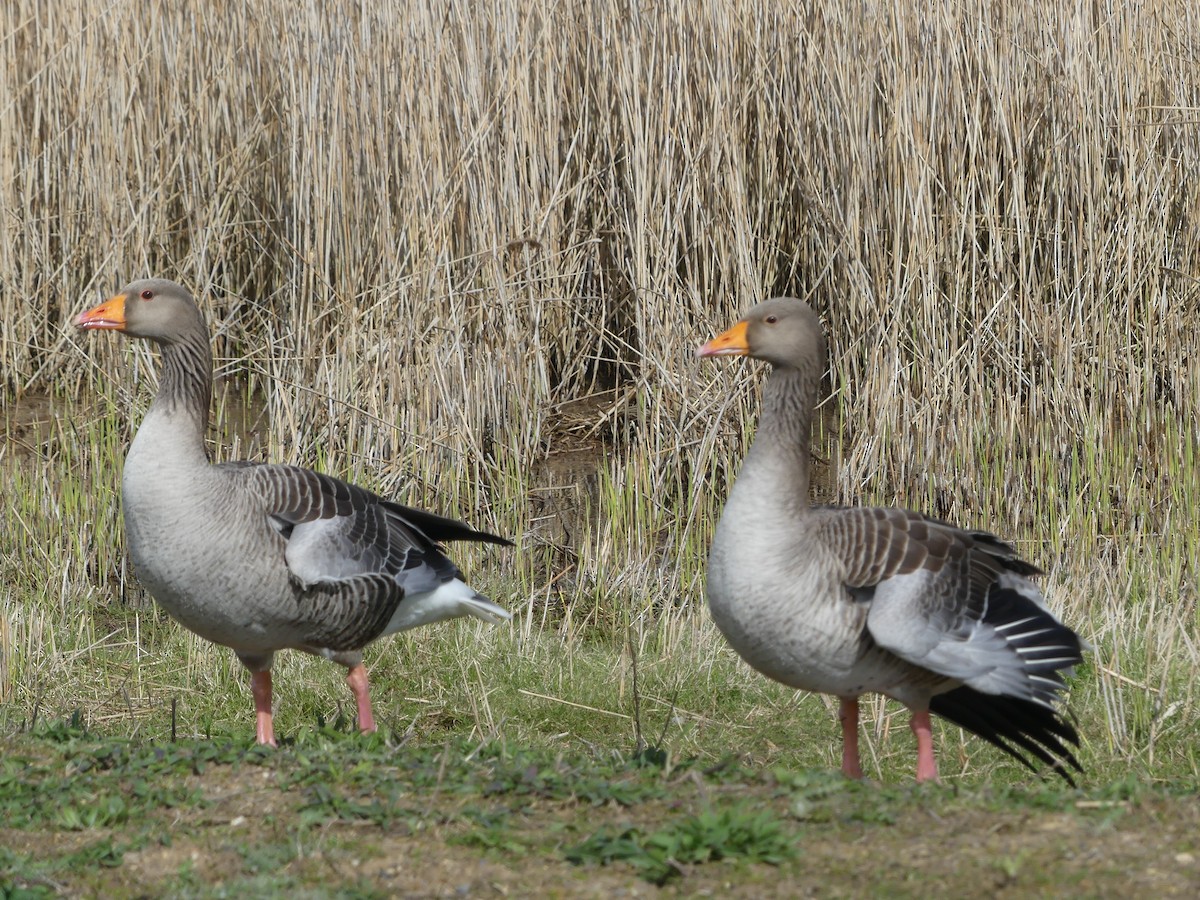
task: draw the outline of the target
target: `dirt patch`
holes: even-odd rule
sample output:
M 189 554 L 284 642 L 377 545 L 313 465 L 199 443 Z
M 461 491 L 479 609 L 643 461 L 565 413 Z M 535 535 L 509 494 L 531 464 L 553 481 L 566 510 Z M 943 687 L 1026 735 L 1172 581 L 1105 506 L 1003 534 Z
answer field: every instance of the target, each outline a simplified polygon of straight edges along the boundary
M 826 771 L 771 775 L 738 766 L 668 772 L 606 761 L 572 760 L 512 748 L 483 760 L 454 748 L 410 748 L 348 739 L 331 745 L 303 746 L 271 754 L 203 743 L 140 747 L 105 744 L 60 748 L 12 741 L 0 778 L 8 788 L 8 818 L 29 825 L 0 831 L 0 887 L 27 887 L 72 896 L 226 892 L 254 895 L 333 890 L 408 897 L 579 896 L 849 897 L 885 893 L 891 896 L 1122 896 L 1134 891 L 1153 897 L 1200 897 L 1200 807 L 1191 796 L 1147 789 L 1131 800 L 1090 797 L 1057 784 L 1005 789 L 859 785 Z M 765 818 L 788 848 L 774 866 L 719 851 L 737 817 Z M 612 838 L 611 846 L 660 846 L 684 824 L 704 837 L 699 851 L 683 842 L 660 876 L 632 855 L 583 854 L 581 865 L 567 861 L 601 834 Z M 126 798 L 118 822 L 82 828 L 71 809 L 112 808 L 114 794 Z
M 3 443 L 0 447 L 0 463 L 11 460 L 24 460 L 45 456 L 42 445 L 51 435 L 55 419 L 64 412 L 57 408 L 53 397 L 46 392 L 30 391 L 17 398 L 6 394 L 3 399 L 3 411 L 0 420 L 3 424 Z
M 330 825 L 304 856 L 291 863 L 307 883 L 365 883 L 390 895 L 446 897 L 477 896 L 568 896 L 593 897 L 669 895 L 755 897 L 774 896 L 863 896 L 880 890 L 965 897 L 1069 893 L 1081 896 L 1117 896 L 1133 890 L 1155 897 L 1200 896 L 1200 864 L 1194 837 L 1200 821 L 1177 805 L 1156 804 L 1120 814 L 1119 821 L 1098 824 L 1094 818 L 1062 813 L 1044 814 L 961 812 L 946 816 L 929 809 L 897 824 L 800 828 L 798 860 L 781 867 L 724 863 L 687 867 L 677 880 L 661 889 L 640 879 L 627 865 L 570 865 L 557 847 L 538 853 L 527 848 L 480 850 L 454 844 L 464 830 L 456 826 L 434 826 L 416 833 L 380 834 L 365 826 Z M 229 821 L 206 823 L 204 839 L 128 855 L 125 885 L 136 892 L 162 890 L 185 864 L 208 884 L 220 884 L 240 868 L 241 858 L 229 845 L 261 840 L 264 816 L 249 796 L 243 812 Z M 662 810 L 632 813 L 618 808 L 587 809 L 549 807 L 526 814 L 513 839 L 635 823 L 650 827 L 668 817 Z

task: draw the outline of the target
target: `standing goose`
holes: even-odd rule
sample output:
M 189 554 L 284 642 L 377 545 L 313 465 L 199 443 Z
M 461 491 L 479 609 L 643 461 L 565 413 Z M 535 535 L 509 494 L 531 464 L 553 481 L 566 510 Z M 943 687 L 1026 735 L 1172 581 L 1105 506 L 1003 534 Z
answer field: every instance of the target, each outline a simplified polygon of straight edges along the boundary
M 459 569 L 442 553 L 441 541 L 472 540 L 510 546 L 505 539 L 469 528 L 463 523 L 393 503 L 355 485 L 299 467 L 238 462 L 210 465 L 205 453 L 204 438 L 212 384 L 212 361 L 208 330 L 193 298 L 180 284 L 152 278 L 131 283 L 117 295 L 76 317 L 79 329 L 110 329 L 157 342 L 162 352 L 162 372 L 156 396 L 129 449 L 121 484 L 129 553 L 141 582 L 172 617 L 204 639 L 232 648 L 250 672 L 257 717 L 257 742 L 273 745 L 271 664 L 276 650 L 297 649 L 333 660 L 348 669 L 347 681 L 356 699 L 359 727 L 364 733 L 376 730 L 360 649 L 380 636 L 466 614 L 496 624 L 510 614 L 463 583 Z
M 764 387 L 760 425 L 716 530 L 708 561 L 706 592 L 713 619 L 733 648 L 756 670 L 791 687 L 838 696 L 843 734 L 842 772 L 857 779 L 862 775 L 858 750 L 858 696 L 879 692 L 908 706 L 918 747 L 917 781 L 937 779 L 930 720 L 931 711 L 995 744 L 1032 769 L 1028 753 L 1074 784 L 1067 766 L 1082 771 L 1067 744 L 1078 745 L 1078 733 L 1057 709 L 1066 674 L 1081 660 L 1082 640 L 1049 612 L 1030 576 L 1041 573 L 991 533 L 967 531 L 904 509 L 813 507 L 808 502 L 811 422 L 826 361 L 825 339 L 818 317 L 803 300 L 776 297 L 753 308 L 736 324 L 698 349 L 699 356 L 750 356 L 770 363 L 773 369 Z

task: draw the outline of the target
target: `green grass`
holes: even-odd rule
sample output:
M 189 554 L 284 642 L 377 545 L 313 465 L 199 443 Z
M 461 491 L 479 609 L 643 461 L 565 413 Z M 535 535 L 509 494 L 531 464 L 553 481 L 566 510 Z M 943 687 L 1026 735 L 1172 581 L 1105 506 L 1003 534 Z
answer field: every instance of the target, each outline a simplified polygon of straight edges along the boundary
M 416 868 L 431 853 L 450 854 L 456 868 L 448 875 L 431 868 L 426 890 L 488 882 L 570 893 L 603 876 L 610 886 L 637 879 L 696 892 L 729 885 L 748 897 L 770 885 L 795 889 L 818 883 L 841 892 L 866 884 L 905 891 L 911 865 L 969 896 L 983 896 L 993 878 L 1053 890 L 1108 883 L 1149 821 L 1160 821 L 1158 851 L 1182 854 L 1196 850 L 1194 789 L 1156 787 L 1136 778 L 1075 790 L 1053 781 L 1005 785 L 875 785 L 850 781 L 831 771 L 747 764 L 739 758 L 648 760 L 644 754 L 559 748 L 390 733 L 363 736 L 320 725 L 305 727 L 272 751 L 220 736 L 208 740 L 152 741 L 105 736 L 85 730 L 77 717 L 3 737 L 0 885 L 11 897 L 57 891 L 139 893 L 182 890 L 186 896 L 227 896 L 240 891 L 300 891 L 323 897 L 332 889 L 330 865 L 341 875 L 336 890 L 385 895 L 403 887 L 407 861 Z M 969 859 L 988 859 L 994 875 L 982 877 L 948 855 L 922 856 L 938 839 L 957 846 L 982 825 Z M 1156 884 L 1171 886 L 1187 864 L 1172 863 Z M 1113 852 L 1098 862 L 1081 853 Z M 1042 825 L 1023 834 L 1031 816 Z

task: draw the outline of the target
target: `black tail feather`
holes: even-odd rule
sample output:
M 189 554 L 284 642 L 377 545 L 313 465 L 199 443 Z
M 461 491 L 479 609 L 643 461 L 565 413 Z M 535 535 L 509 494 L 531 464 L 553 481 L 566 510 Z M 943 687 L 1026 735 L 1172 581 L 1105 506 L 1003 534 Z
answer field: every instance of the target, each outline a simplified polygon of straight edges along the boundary
M 1073 630 L 1059 621 L 1048 611 L 1034 602 L 1022 591 L 995 583 L 990 588 L 983 620 L 1001 633 L 1010 647 L 1019 653 L 1028 671 L 1063 683 L 1060 673 L 1069 673 L 1072 667 L 1082 661 L 1083 640 Z
M 513 542 L 505 538 L 474 529 L 464 522 L 386 500 L 383 505 L 396 513 L 410 525 L 416 527 L 434 542 L 473 541 L 490 543 L 502 546 L 513 546 Z
M 1050 767 L 1072 787 L 1076 784 L 1067 766 L 1078 772 L 1083 771 L 1068 744 L 1078 747 L 1079 737 L 1075 727 L 1057 711 L 1040 703 L 1017 698 L 991 695 L 964 686 L 931 698 L 930 711 L 989 741 L 1035 772 L 1037 768 L 1018 747 Z

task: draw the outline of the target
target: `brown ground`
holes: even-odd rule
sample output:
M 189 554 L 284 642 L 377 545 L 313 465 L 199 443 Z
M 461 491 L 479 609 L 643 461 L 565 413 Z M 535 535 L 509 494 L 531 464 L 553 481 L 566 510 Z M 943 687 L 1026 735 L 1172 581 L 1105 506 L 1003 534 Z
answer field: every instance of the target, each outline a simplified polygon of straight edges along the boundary
M 472 829 L 458 813 L 481 798 L 436 791 L 407 798 L 425 810 L 417 827 L 337 820 L 299 831 L 296 826 L 301 789 L 280 790 L 273 769 L 218 766 L 190 779 L 206 799 L 194 808 L 156 811 L 172 842 L 128 852 L 115 868 L 86 867 L 48 878 L 41 884 L 64 896 L 153 896 L 170 894 L 183 871 L 209 890 L 236 888 L 254 873 L 245 848 L 278 846 L 288 852 L 272 876 L 284 874 L 319 892 L 335 892 L 351 885 L 387 896 L 416 897 L 507 896 L 626 897 L 654 896 L 821 897 L 860 896 L 884 891 L 891 896 L 1091 896 L 1200 897 L 1200 803 L 1191 798 L 1156 798 L 1137 802 L 1079 800 L 1058 811 L 1014 807 L 1010 800 L 993 810 L 975 800 L 964 804 L 949 791 L 913 792 L 902 803 L 880 806 L 893 821 L 812 820 L 807 805 L 767 785 L 716 785 L 683 775 L 673 786 L 671 802 L 656 800 L 628 808 L 533 800 L 507 820 L 508 848 L 481 847 L 459 843 Z M 661 889 L 641 879 L 628 863 L 572 865 L 561 852 L 603 824 L 654 827 L 687 810 L 728 800 L 762 802 L 796 828 L 797 858 L 778 867 L 725 861 L 684 867 L 682 876 Z M 96 842 L 103 832 L 50 832 L 1 829 L 0 846 L 34 859 L 60 856 Z

